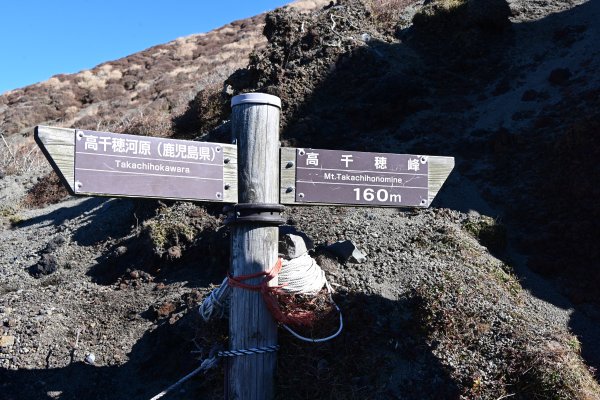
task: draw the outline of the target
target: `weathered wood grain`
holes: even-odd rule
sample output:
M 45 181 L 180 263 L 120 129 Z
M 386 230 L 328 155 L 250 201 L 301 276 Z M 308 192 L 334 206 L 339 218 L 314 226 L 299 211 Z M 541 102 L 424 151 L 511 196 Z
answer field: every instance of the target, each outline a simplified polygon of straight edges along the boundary
M 296 148 L 281 148 L 280 159 L 280 202 L 283 204 L 295 204 L 296 163 Z
M 39 147 L 71 194 L 75 194 L 75 175 L 74 171 L 75 155 L 75 129 L 62 128 L 45 126 L 35 126 L 34 137 Z
M 226 203 L 238 203 L 238 167 L 237 146 L 230 144 L 222 144 L 225 160 L 223 177 L 224 183 L 224 192 L 223 201 Z
M 438 193 L 454 167 L 455 162 L 453 157 L 429 156 L 428 161 L 429 165 L 428 188 L 429 197 L 427 206 L 430 205 Z
M 279 108 L 273 105 L 244 103 L 233 106 L 232 121 L 232 132 L 238 143 L 239 181 L 239 203 L 279 203 Z M 277 344 L 277 326 L 259 293 L 237 288 L 232 291 L 230 311 L 230 349 L 243 349 L 268 346 Z M 232 233 L 231 269 L 234 276 L 250 274 L 270 270 L 276 263 L 278 256 L 278 228 L 257 223 L 246 223 L 233 226 Z M 276 353 L 261 354 L 235 357 L 228 360 L 227 373 L 227 398 L 255 400 L 272 399 Z M 261 283 L 262 277 L 245 282 L 252 284 Z M 276 285 L 278 280 L 274 279 L 271 284 Z

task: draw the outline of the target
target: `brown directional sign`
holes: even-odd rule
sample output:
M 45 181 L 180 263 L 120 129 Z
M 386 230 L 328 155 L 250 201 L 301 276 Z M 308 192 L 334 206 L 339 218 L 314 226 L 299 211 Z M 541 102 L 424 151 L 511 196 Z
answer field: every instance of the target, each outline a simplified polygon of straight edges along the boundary
M 330 204 L 396 207 L 428 207 L 454 165 L 453 158 L 422 155 L 379 153 L 301 148 L 295 149 L 283 148 L 281 154 L 281 202 L 285 204 Z
M 36 128 L 36 139 L 59 174 L 74 194 L 179 199 L 224 202 L 237 202 L 237 152 L 235 146 L 225 144 L 171 139 L 93 131 L 46 127 L 41 126 Z
M 70 192 L 74 194 L 212 201 L 234 203 L 238 202 L 237 146 L 229 144 L 199 142 L 42 126 L 37 126 L 35 132 L 36 141 Z M 454 167 L 454 158 L 449 157 L 312 149 L 281 148 L 280 187 L 280 204 L 317 205 L 321 204 L 396 207 L 428 207 Z
M 223 181 L 224 161 L 222 144 L 177 140 L 81 130 L 77 130 L 75 145 L 75 194 L 104 194 L 129 196 L 166 197 L 172 198 L 218 201 L 223 201 L 224 185 Z

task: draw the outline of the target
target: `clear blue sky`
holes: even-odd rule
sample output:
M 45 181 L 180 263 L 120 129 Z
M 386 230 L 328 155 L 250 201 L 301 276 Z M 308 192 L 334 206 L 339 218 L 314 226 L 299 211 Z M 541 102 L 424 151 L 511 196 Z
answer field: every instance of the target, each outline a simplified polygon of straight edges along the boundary
M 117 59 L 152 46 L 170 41 L 182 36 L 209 31 L 232 21 L 252 16 L 286 4 L 292 0 L 174 0 L 170 1 L 108 0 L 101 1 L 71 0 L 5 0 L 0 8 L 0 94 L 10 90 L 45 80 L 58 73 L 72 73 L 91 68 L 103 62 Z

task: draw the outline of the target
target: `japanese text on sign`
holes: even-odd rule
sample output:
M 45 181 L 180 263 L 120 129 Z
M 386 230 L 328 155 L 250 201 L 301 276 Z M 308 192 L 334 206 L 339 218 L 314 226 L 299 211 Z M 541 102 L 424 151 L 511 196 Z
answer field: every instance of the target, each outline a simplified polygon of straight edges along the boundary
M 76 131 L 75 172 L 75 193 L 97 193 L 117 195 L 207 200 L 219 201 L 223 200 L 223 157 L 222 146 L 215 143 L 196 142 L 152 137 L 144 137 L 106 132 Z
M 296 158 L 296 201 L 302 203 L 365 204 L 396 206 L 428 206 L 428 170 L 427 157 L 415 155 L 357 152 L 311 149 L 297 149 Z
M 174 143 L 168 143 L 158 142 L 154 155 L 152 150 L 151 141 L 142 139 L 134 138 L 111 137 L 100 134 L 89 134 L 82 136 L 85 151 L 100 153 L 113 153 L 134 155 L 155 156 L 166 158 L 180 159 L 185 160 L 214 161 L 217 153 L 215 147 L 207 146 L 200 144 Z

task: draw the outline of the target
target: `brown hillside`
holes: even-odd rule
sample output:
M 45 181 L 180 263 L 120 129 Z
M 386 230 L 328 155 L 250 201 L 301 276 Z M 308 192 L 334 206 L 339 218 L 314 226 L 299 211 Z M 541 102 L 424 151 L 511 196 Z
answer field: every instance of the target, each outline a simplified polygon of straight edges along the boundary
M 114 61 L 110 61 L 75 74 L 62 74 L 54 76 L 47 81 L 10 91 L 0 96 L 0 129 L 8 136 L 18 133 L 31 134 L 33 126 L 44 123 L 66 127 L 94 128 L 105 127 L 150 114 L 168 114 L 181 109 L 199 90 L 212 85 L 219 85 L 234 71 L 246 65 L 250 53 L 265 46 L 267 42 L 262 34 L 265 15 L 253 17 L 233 22 L 210 32 L 182 37 Z M 294 2 L 291 6 L 301 11 L 309 11 L 325 1 L 306 0 Z

